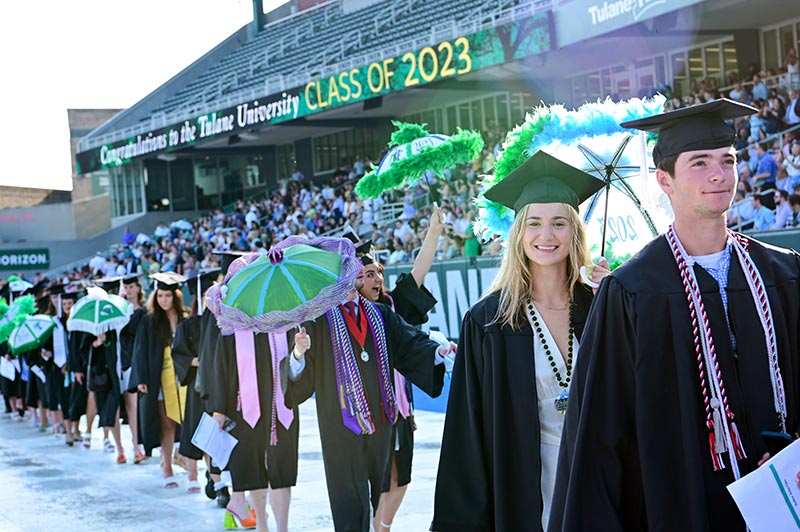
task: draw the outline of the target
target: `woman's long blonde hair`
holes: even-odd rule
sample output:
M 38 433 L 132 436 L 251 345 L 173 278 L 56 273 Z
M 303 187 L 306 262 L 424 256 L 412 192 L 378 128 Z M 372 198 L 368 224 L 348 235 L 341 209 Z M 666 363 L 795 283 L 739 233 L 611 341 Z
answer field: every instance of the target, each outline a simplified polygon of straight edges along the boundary
M 507 244 L 498 273 L 485 295 L 499 292 L 500 296 L 497 314 L 493 322 L 509 326 L 513 329 L 520 329 L 527 304 L 532 295 L 533 285 L 530 272 L 530 262 L 525 253 L 522 241 L 524 233 L 528 206 L 524 206 L 516 215 L 508 235 Z M 572 236 L 567 263 L 568 289 L 571 298 L 577 285 L 580 281 L 580 266 L 590 266 L 590 257 L 587 244 L 585 227 L 577 212 L 571 205 L 563 204 L 567 212 L 569 224 L 572 230 Z

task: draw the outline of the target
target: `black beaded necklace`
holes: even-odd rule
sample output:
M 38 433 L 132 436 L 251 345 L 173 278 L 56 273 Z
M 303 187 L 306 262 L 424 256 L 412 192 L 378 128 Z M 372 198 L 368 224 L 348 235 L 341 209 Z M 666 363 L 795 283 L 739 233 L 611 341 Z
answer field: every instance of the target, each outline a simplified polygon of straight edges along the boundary
M 554 357 L 548 344 L 547 343 L 532 302 L 529 302 L 528 308 L 535 331 L 542 344 L 555 376 L 557 382 L 560 387 L 567 389 L 571 378 L 573 355 L 574 321 L 574 310 L 575 306 L 573 298 L 569 301 L 569 327 L 568 350 L 566 365 L 566 377 L 563 379 L 557 368 Z

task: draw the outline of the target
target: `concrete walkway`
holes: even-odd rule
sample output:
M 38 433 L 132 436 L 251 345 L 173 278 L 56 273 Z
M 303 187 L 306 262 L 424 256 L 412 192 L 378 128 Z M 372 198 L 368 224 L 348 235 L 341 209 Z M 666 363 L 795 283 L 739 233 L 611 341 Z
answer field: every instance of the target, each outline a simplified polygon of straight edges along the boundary
M 223 530 L 224 511 L 202 494 L 186 493 L 186 472 L 176 467 L 179 489 L 166 489 L 161 486 L 158 449 L 146 463 L 135 465 L 128 447 L 128 464 L 115 464 L 116 455 L 102 452 L 103 432 L 97 428 L 92 433 L 92 449 L 86 450 L 79 444 L 68 448 L 61 437 L 38 432 L 29 422 L 19 422 L 4 418 L 0 422 L 0 532 L 112 532 L 135 531 L 202 532 Z M 293 490 L 290 514 L 290 530 L 294 532 L 329 532 L 333 530 L 324 475 L 314 401 L 301 405 L 298 484 Z M 427 530 L 431 520 L 434 487 L 444 415 L 440 413 L 418 411 L 413 479 L 392 530 L 398 532 Z M 129 445 L 130 437 L 127 426 L 123 426 L 123 443 Z M 275 530 L 274 520 L 270 516 L 270 529 Z M 204 482 L 204 471 L 201 467 L 200 478 Z

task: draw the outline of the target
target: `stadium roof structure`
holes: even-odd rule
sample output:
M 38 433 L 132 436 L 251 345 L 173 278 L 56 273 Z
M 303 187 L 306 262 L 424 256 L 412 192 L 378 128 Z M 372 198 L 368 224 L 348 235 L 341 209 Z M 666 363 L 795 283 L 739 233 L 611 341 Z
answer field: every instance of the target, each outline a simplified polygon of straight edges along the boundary
M 125 140 L 244 102 L 263 101 L 271 95 L 278 95 L 277 105 L 291 105 L 292 101 L 280 102 L 280 95 L 305 86 L 313 80 L 323 80 L 393 57 L 400 59 L 405 54 L 453 40 L 466 33 L 473 33 L 538 14 L 544 23 L 549 24 L 548 14 L 556 0 L 540 0 L 520 2 L 516 0 L 380 0 L 369 2 L 361 9 L 349 11 L 342 0 L 331 0 L 304 11 L 267 23 L 255 33 L 249 23 L 135 105 L 119 114 L 80 140 L 79 153 Z M 448 52 L 457 57 L 462 50 L 454 45 Z M 280 139 L 287 138 L 285 129 Z
M 538 99 L 557 101 L 559 82 L 578 72 L 626 61 L 633 64 L 638 56 L 682 47 L 707 35 L 729 33 L 739 28 L 771 23 L 784 6 L 780 0 L 762 0 L 757 10 L 746 0 L 642 0 L 635 2 L 606 2 L 599 0 L 331 0 L 292 14 L 288 8 L 302 2 L 294 0 L 237 31 L 128 110 L 124 110 L 80 140 L 77 157 L 79 174 L 126 163 L 138 157 L 152 157 L 169 152 L 187 153 L 197 148 L 222 148 L 241 141 L 241 146 L 277 145 L 374 121 L 382 123 L 424 103 L 429 109 L 497 91 L 528 92 Z M 617 5 L 630 7 L 625 13 Z

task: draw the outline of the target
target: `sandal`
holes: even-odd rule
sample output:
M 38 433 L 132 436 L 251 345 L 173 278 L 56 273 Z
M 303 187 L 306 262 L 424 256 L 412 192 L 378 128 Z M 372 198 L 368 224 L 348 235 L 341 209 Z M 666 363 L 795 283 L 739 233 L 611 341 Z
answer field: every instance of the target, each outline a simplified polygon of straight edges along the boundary
M 124 453 L 125 452 L 121 453 L 120 453 L 117 458 L 116 461 L 117 464 L 125 464 L 127 461 L 127 459 Z
M 139 449 L 137 449 L 135 454 L 134 457 L 133 462 L 134 464 L 138 464 L 144 461 L 147 457 L 144 452 L 143 452 Z
M 187 492 L 191 494 L 198 493 L 201 491 L 201 487 L 198 481 L 196 479 L 194 480 L 190 480 L 188 481 L 188 485 Z
M 177 481 L 175 479 L 174 475 L 170 475 L 172 476 L 166 477 L 164 479 L 164 485 L 163 483 L 164 488 L 166 488 L 173 489 L 178 487 L 179 485 Z
M 231 529 L 237 528 L 248 529 L 252 529 L 256 528 L 256 519 L 253 511 L 250 514 L 246 519 L 241 519 L 236 513 L 226 506 L 226 514 L 224 522 L 224 529 Z
M 104 452 L 108 453 L 112 453 L 116 450 L 114 445 L 112 444 L 108 438 L 104 438 L 103 443 L 104 448 Z
M 88 436 L 83 437 L 83 447 L 86 449 L 90 449 L 91 445 L 91 436 L 87 435 Z
M 176 452 L 172 457 L 172 464 L 176 466 L 180 467 L 188 472 L 189 471 L 189 467 L 185 460 L 183 456 Z
M 67 446 L 73 447 L 74 443 L 74 437 L 72 433 L 71 432 L 66 434 L 65 442 Z

